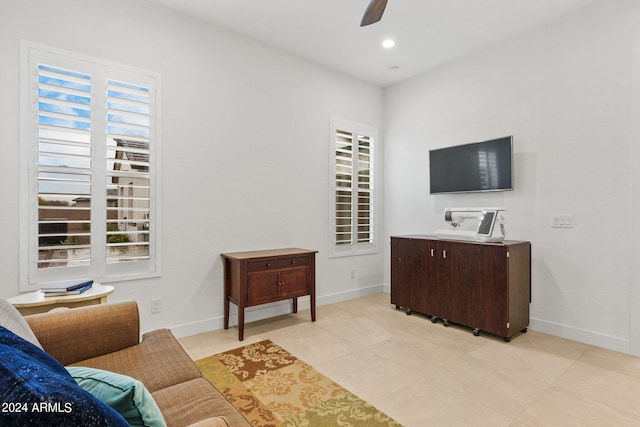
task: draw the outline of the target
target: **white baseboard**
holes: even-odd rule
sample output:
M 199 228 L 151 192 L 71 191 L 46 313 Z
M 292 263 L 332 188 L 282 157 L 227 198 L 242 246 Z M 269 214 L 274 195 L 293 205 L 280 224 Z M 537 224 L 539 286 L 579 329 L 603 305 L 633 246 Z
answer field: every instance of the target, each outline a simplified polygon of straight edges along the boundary
M 256 321 L 268 318 L 287 314 L 292 312 L 292 299 L 279 302 L 250 307 L 245 310 L 245 324 Z M 174 335 L 179 338 L 198 334 L 220 329 L 224 328 L 224 316 L 218 316 L 218 317 L 206 319 L 201 321 L 170 327 Z M 316 306 L 322 306 L 365 296 L 385 291 L 385 286 L 381 284 L 364 288 L 360 288 L 316 297 Z M 237 307 L 231 303 L 230 326 L 236 326 L 238 322 Z M 309 309 L 309 296 L 298 298 L 298 309 L 301 310 Z
M 533 330 L 564 338 L 599 347 L 627 354 L 630 354 L 630 340 L 627 338 L 613 336 L 557 323 L 534 318 L 530 318 L 530 324 L 529 328 Z
M 529 329 L 607 349 L 623 353 L 630 354 L 630 342 L 628 338 L 618 337 L 535 318 L 531 318 Z M 360 288 L 321 296 L 317 296 L 316 306 L 321 306 L 349 300 L 381 292 L 390 293 L 390 286 L 385 283 L 364 288 Z M 287 314 L 292 312 L 292 300 L 287 300 L 269 304 L 247 308 L 245 314 L 245 322 L 248 323 L 268 318 Z M 170 328 L 176 337 L 180 338 L 220 329 L 224 326 L 223 315 L 196 322 L 175 326 Z M 236 327 L 237 323 L 237 307 L 231 303 L 230 326 Z M 298 310 L 305 310 L 309 308 L 309 296 L 298 298 Z

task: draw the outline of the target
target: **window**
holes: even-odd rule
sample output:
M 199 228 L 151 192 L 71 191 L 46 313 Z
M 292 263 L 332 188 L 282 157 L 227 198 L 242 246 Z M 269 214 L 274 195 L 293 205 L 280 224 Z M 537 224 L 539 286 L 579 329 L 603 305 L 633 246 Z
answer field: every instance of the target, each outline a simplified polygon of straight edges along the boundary
M 159 136 L 157 130 L 158 104 L 158 75 L 24 42 L 22 51 L 21 206 L 21 290 L 29 290 L 44 283 L 81 278 L 92 278 L 103 282 L 159 275 L 158 167 Z
M 332 137 L 331 146 L 333 189 L 331 197 L 332 255 L 337 256 L 376 252 L 376 231 L 375 158 L 374 153 L 377 133 L 375 129 L 334 118 L 332 122 L 331 133 Z

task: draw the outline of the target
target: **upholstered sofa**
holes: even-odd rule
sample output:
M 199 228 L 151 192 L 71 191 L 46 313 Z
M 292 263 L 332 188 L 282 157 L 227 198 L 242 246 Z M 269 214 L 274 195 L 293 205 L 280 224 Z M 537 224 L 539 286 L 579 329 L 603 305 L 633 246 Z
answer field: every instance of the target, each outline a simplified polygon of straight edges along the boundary
M 209 383 L 169 330 L 161 329 L 143 334 L 141 340 L 138 308 L 135 302 L 99 305 L 24 317 L 42 349 L 69 370 L 75 367 L 98 368 L 95 370 L 119 374 L 139 380 L 148 391 L 168 426 L 251 426 L 246 420 L 226 399 L 222 394 Z

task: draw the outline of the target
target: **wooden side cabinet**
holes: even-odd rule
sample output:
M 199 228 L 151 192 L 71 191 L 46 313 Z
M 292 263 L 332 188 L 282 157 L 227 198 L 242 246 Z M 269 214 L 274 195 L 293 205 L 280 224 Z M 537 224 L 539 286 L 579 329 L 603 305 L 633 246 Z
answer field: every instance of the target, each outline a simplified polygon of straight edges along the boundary
M 507 342 L 518 331 L 525 331 L 529 324 L 529 309 L 531 290 L 531 248 L 529 242 L 507 241 L 500 243 L 484 243 L 444 240 L 431 236 L 414 235 L 391 237 L 391 303 L 406 309 L 408 314 L 414 311 L 427 315 L 435 322 L 441 318 L 446 327 L 450 321 L 473 328 L 474 336 L 482 331 L 501 336 Z
M 310 295 L 310 303 L 311 319 L 315 322 L 315 255 L 317 251 L 295 248 L 229 253 L 221 254 L 224 266 L 224 287 L 225 291 L 224 300 L 224 328 L 228 330 L 230 302 L 236 304 L 238 308 L 238 319 L 239 341 L 244 339 L 245 308 L 262 304 L 289 299 L 293 299 L 293 312 L 297 313 L 297 298 L 303 296 Z

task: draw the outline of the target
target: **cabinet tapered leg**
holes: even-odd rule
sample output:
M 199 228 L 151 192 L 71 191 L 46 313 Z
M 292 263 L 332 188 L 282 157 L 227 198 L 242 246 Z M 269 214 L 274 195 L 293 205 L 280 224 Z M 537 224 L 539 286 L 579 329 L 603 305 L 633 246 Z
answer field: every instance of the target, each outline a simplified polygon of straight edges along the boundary
M 297 313 L 298 311 L 297 297 L 294 297 L 293 300 L 293 313 Z
M 239 340 L 243 342 L 244 336 L 244 325 L 245 321 L 244 317 L 245 311 L 244 307 L 238 306 L 238 322 Z
M 229 327 L 229 318 L 230 304 L 229 297 L 226 297 L 225 299 L 224 314 L 224 329 L 228 329 Z

